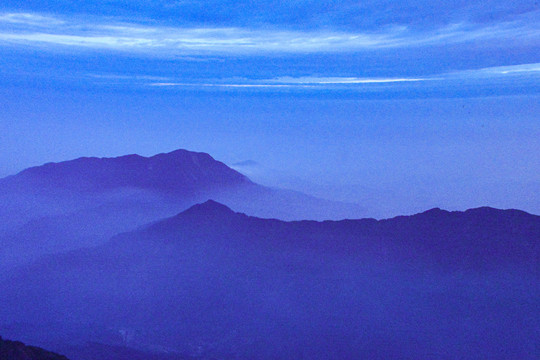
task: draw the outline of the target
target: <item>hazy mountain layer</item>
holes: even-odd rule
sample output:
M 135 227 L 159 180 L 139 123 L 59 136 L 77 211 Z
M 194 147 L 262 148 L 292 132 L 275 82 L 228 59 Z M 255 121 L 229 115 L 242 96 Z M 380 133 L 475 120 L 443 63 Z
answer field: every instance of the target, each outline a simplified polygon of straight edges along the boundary
M 51 163 L 27 169 L 18 174 L 0 180 L 0 242 L 4 245 L 0 250 L 0 269 L 27 262 L 41 255 L 100 244 L 116 234 L 177 213 L 196 203 L 215 198 L 240 211 L 255 215 L 288 219 L 312 218 L 316 219 L 358 217 L 364 212 L 361 206 L 317 199 L 297 192 L 268 188 L 253 183 L 248 178 L 206 154 L 178 150 L 165 154 L 159 154 L 148 158 L 137 155 L 129 155 L 116 158 L 84 158 L 58 163 Z
M 540 218 L 517 210 L 474 209 L 463 212 L 451 212 L 435 209 L 417 215 L 378 221 L 372 219 L 316 222 L 312 221 L 287 222 L 256 218 L 237 213 L 218 203 L 211 201 L 136 231 L 118 235 L 102 246 L 51 256 L 11 274 L 0 284 L 0 327 L 14 336 L 22 334 L 43 344 L 81 344 L 91 341 L 157 352 L 173 351 L 204 359 L 256 358 L 261 359 L 389 359 L 504 359 L 509 358 L 534 359 L 538 356 L 539 306 L 539 274 Z M 71 356 L 76 360 L 85 358 L 82 352 Z

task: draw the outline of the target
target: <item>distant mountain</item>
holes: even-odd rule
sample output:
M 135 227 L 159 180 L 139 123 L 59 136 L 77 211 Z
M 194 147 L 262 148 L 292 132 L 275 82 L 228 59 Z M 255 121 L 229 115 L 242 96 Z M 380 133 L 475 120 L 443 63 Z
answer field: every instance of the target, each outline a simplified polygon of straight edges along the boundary
M 316 219 L 358 217 L 365 211 L 361 206 L 318 199 L 296 192 L 265 187 L 256 184 L 243 175 L 204 153 L 177 150 L 169 153 L 146 157 L 130 155 L 113 158 L 84 158 L 30 168 L 0 180 L 0 240 L 4 246 L 0 249 L 0 269 L 22 263 L 45 254 L 99 244 L 113 235 L 174 214 L 209 198 L 215 198 L 238 210 L 254 215 L 287 219 L 311 218 Z
M 314 198 L 298 192 L 269 188 L 255 184 L 245 176 L 213 158 L 209 154 L 192 152 L 185 150 L 177 150 L 172 152 L 148 157 L 130 155 L 113 158 L 83 158 L 57 163 L 50 163 L 24 170 L 17 174 L 0 180 L 0 193 L 5 194 L 5 205 L 25 220 L 33 216 L 52 216 L 65 213 L 65 208 L 76 210 L 100 205 L 108 201 L 118 201 L 125 198 L 136 199 L 156 196 L 169 202 L 180 202 L 186 206 L 211 198 L 218 199 L 240 211 L 244 211 L 254 215 L 287 219 L 324 219 L 357 218 L 366 210 L 357 205 L 330 201 Z
M 68 360 L 65 356 L 59 355 L 45 350 L 37 347 L 29 346 L 17 341 L 13 341 L 5 340 L 0 337 L 0 360 Z
M 128 155 L 115 158 L 84 158 L 58 163 L 50 163 L 24 170 L 18 174 L 4 179 L 0 182 L 0 186 L 6 187 L 16 190 L 32 190 L 38 193 L 62 189 L 83 192 L 102 192 L 113 189 L 124 188 L 132 188 L 148 190 L 183 197 L 195 195 L 207 189 L 212 189 L 216 187 L 233 186 L 251 184 L 249 179 L 205 153 L 192 152 L 185 150 L 177 150 L 172 152 L 148 157 L 144 157 L 137 155 Z
M 0 200 L 4 206 L 0 210 L 0 228 L 24 224 L 28 221 L 41 217 L 63 215 L 86 209 L 102 207 L 111 203 L 117 205 L 130 201 L 134 207 L 137 202 L 144 204 L 149 202 L 174 203 L 177 212 L 181 210 L 178 205 L 188 206 L 199 196 L 205 197 L 208 192 L 223 191 L 240 186 L 251 184 L 249 179 L 206 154 L 179 150 L 164 154 L 159 154 L 148 158 L 137 155 L 130 155 L 113 158 L 83 158 L 57 163 L 50 163 L 24 170 L 17 174 L 0 180 Z
M 305 358 L 316 359 L 389 358 L 412 359 L 452 358 L 467 359 L 504 359 L 509 354 L 518 359 L 536 359 L 540 315 L 538 271 L 540 252 L 540 217 L 519 211 L 481 208 L 456 213 L 435 209 L 419 214 L 385 220 L 301 221 L 290 222 L 247 216 L 215 201 L 206 201 L 177 215 L 136 230 L 118 235 L 102 246 L 50 256 L 14 272 L 0 283 L 0 330 L 9 331 L 17 324 L 19 333 L 32 334 L 32 329 L 47 328 L 46 341 L 82 343 L 99 337 L 101 342 L 143 349 L 169 349 L 202 359 L 235 359 L 239 358 L 280 359 Z M 73 360 L 85 359 L 83 353 L 69 353 Z
M 210 199 L 202 204 L 198 204 L 174 217 L 162 221 L 147 228 L 146 232 L 155 231 L 160 234 L 173 234 L 209 238 L 220 234 L 237 240 L 242 239 L 246 244 L 268 246 L 279 239 L 279 246 L 302 246 L 311 249 L 323 248 L 328 253 L 337 252 L 346 254 L 387 256 L 397 259 L 440 267 L 468 268 L 499 267 L 504 264 L 534 267 L 540 258 L 540 217 L 517 210 L 500 210 L 487 207 L 451 212 L 436 208 L 411 216 L 401 216 L 384 220 L 367 219 L 317 222 L 313 221 L 286 222 L 269 219 L 262 219 L 235 212 L 226 206 Z

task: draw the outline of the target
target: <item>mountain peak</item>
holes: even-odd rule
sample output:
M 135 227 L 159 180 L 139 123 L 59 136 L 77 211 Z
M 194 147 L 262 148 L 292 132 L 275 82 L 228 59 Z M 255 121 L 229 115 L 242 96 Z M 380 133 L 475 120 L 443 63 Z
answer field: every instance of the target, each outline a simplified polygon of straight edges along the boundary
M 162 232 L 176 231 L 180 226 L 185 229 L 194 227 L 198 231 L 208 231 L 209 227 L 206 225 L 213 224 L 219 225 L 227 223 L 232 220 L 245 215 L 241 214 L 235 212 L 227 206 L 213 200 L 208 200 L 205 202 L 194 205 L 174 216 L 157 222 L 149 226 L 147 230 Z
M 430 209 L 423 212 L 417 215 L 424 215 L 435 216 L 439 216 L 449 214 L 449 211 L 436 207 L 431 209 Z
M 183 212 L 179 215 L 207 215 L 228 214 L 235 214 L 235 212 L 231 209 L 225 205 L 213 200 L 209 199 L 203 203 L 201 203 L 194 205 Z
M 170 160 L 173 159 L 177 159 L 186 160 L 184 159 L 197 160 L 203 159 L 216 161 L 207 153 L 191 151 L 184 149 L 177 149 L 172 151 L 164 153 L 160 153 L 149 157 L 146 159 L 166 159 Z

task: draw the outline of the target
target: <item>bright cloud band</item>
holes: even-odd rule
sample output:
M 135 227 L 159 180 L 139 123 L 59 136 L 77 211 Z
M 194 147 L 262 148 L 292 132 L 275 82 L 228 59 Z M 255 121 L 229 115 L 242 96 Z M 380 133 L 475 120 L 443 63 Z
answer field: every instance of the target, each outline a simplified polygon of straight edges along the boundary
M 425 32 L 415 32 L 404 26 L 397 26 L 367 33 L 354 33 L 335 31 L 287 31 L 267 29 L 252 29 L 231 27 L 217 28 L 195 27 L 188 28 L 144 25 L 133 23 L 124 23 L 107 21 L 93 22 L 47 16 L 39 14 L 17 13 L 0 14 L 0 44 L 9 45 L 39 46 L 48 48 L 56 46 L 110 51 L 139 52 L 162 56 L 175 56 L 187 54 L 232 54 L 236 55 L 260 53 L 313 53 L 368 50 L 373 49 L 415 47 L 483 40 L 520 38 L 525 41 L 529 39 L 540 39 L 540 26 L 534 28 L 522 26 L 519 22 L 507 22 L 483 27 L 471 24 L 453 24 Z

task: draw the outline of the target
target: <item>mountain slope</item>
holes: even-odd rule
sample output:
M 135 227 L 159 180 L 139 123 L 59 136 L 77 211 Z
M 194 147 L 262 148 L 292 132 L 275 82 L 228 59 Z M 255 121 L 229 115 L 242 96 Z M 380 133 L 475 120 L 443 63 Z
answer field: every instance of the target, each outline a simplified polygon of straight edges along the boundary
M 118 235 L 102 246 L 52 256 L 17 271 L 0 284 L 0 328 L 13 324 L 29 324 L 22 331 L 31 332 L 32 327 L 46 326 L 51 329 L 49 341 L 57 343 L 65 332 L 73 328 L 79 329 L 70 341 L 85 342 L 100 335 L 114 345 L 115 339 L 108 334 L 129 331 L 133 336 L 127 346 L 135 344 L 145 349 L 168 348 L 205 359 L 218 358 L 318 358 L 323 359 L 366 358 L 374 359 L 485 358 L 504 358 L 510 353 L 521 359 L 534 359 L 540 326 L 538 273 L 540 233 L 540 217 L 515 210 L 475 209 L 464 212 L 451 212 L 435 209 L 416 215 L 379 221 L 372 219 L 318 222 L 308 221 L 289 222 L 251 217 L 234 211 L 219 203 L 210 201 L 138 230 Z

